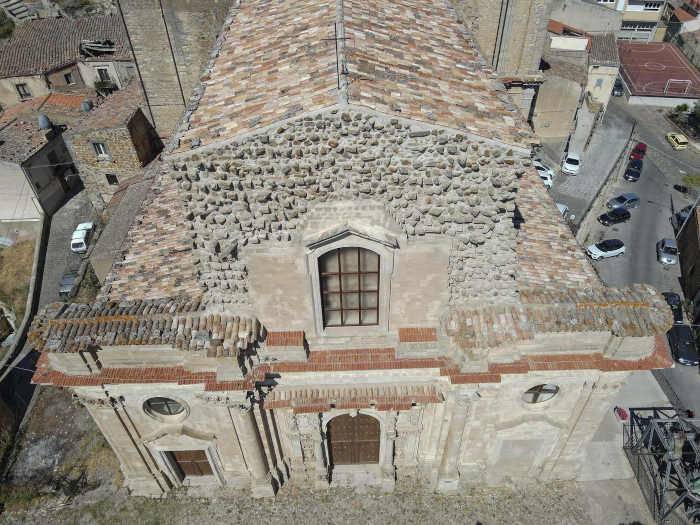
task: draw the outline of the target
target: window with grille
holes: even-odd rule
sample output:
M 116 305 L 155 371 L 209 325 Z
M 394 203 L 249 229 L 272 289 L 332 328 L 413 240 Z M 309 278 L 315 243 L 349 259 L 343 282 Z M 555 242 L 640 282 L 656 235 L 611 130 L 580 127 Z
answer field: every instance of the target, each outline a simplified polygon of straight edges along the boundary
M 379 299 L 379 255 L 367 249 L 354 247 L 345 247 L 328 252 L 319 258 L 319 274 L 324 327 L 377 325 L 379 321 L 378 317 Z
M 179 476 L 181 481 L 189 477 L 195 477 L 212 475 L 213 471 L 210 463 L 204 450 L 185 450 L 181 451 L 175 451 L 165 452 L 173 468 Z
M 154 397 L 145 401 L 144 405 L 144 409 L 149 415 L 172 416 L 181 414 L 185 409 L 183 405 L 174 399 L 163 397 Z
M 19 83 L 21 84 L 16 84 L 16 89 L 21 99 L 31 98 L 32 95 L 26 83 Z

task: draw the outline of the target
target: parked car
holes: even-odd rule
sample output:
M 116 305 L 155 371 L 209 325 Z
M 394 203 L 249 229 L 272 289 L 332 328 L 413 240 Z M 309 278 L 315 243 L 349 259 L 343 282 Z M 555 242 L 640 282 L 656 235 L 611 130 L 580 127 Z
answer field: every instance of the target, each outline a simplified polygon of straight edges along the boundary
M 72 296 L 74 287 L 78 277 L 77 273 L 73 271 L 68 271 L 70 272 L 65 273 L 61 278 L 59 290 L 59 296 L 63 299 L 68 299 Z
M 578 174 L 580 167 L 580 156 L 576 153 L 569 152 L 565 157 L 562 164 L 561 171 L 566 174 L 573 175 Z
M 536 160 L 532 162 L 544 184 L 547 189 L 549 189 L 553 186 L 554 171 L 540 161 Z
M 674 323 L 681 324 L 684 322 L 683 313 L 682 301 L 681 297 L 677 294 L 672 292 L 665 292 L 661 294 L 663 295 L 667 303 L 670 307 L 672 311 L 674 319 Z
M 593 244 L 587 247 L 586 252 L 593 260 L 615 257 L 624 254 L 626 250 L 625 246 L 622 240 L 616 239 L 607 239 L 609 240 L 604 240 L 599 243 Z
M 683 324 L 675 324 L 667 333 L 667 337 L 673 358 L 680 364 L 691 366 L 697 366 L 699 362 L 698 352 L 693 332 L 689 325 Z
M 639 207 L 640 203 L 640 198 L 634 193 L 624 193 L 616 197 L 609 200 L 606 205 L 608 209 L 621 208 L 625 208 L 630 209 Z
M 677 234 L 677 232 L 682 226 L 688 218 L 693 209 L 693 205 L 688 205 L 676 213 L 672 220 L 672 224 Z
M 678 264 L 678 250 L 676 240 L 669 238 L 664 238 L 657 242 L 656 247 L 657 259 L 661 264 L 668 265 Z
M 623 84 L 620 78 L 617 78 L 614 83 L 613 89 L 612 91 L 612 95 L 617 97 L 625 95 L 624 94 Z
M 561 216 L 566 218 L 569 211 L 569 209 L 567 205 L 562 203 L 555 203 L 555 204 L 561 215 Z
M 598 221 L 602 224 L 606 226 L 622 223 L 627 221 L 631 218 L 631 214 L 627 209 L 623 208 L 613 208 L 612 210 L 606 213 L 599 216 Z
M 643 161 L 640 159 L 633 159 L 628 162 L 626 170 L 624 174 L 624 179 L 628 181 L 635 182 L 639 180 L 643 166 Z
M 638 142 L 633 149 L 630 155 L 629 159 L 642 159 L 645 157 L 647 150 L 647 145 L 642 142 Z
M 86 253 L 90 235 L 94 227 L 94 223 L 88 222 L 90 223 L 82 223 L 78 225 L 72 234 L 70 248 L 75 253 Z
M 688 140 L 686 136 L 680 133 L 671 132 L 666 134 L 666 138 L 669 143 L 674 150 L 682 150 L 687 149 L 688 145 Z

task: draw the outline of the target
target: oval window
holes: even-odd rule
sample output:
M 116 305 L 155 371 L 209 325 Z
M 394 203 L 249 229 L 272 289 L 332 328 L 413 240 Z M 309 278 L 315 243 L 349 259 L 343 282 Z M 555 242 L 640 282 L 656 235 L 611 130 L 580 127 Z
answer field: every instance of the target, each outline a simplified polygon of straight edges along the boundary
M 559 391 L 559 386 L 552 384 L 540 384 L 529 389 L 521 395 L 524 402 L 532 404 L 544 402 L 553 398 Z
M 144 401 L 144 411 L 150 415 L 165 416 L 175 416 L 184 412 L 185 408 L 181 403 L 173 399 L 164 397 L 154 397 Z

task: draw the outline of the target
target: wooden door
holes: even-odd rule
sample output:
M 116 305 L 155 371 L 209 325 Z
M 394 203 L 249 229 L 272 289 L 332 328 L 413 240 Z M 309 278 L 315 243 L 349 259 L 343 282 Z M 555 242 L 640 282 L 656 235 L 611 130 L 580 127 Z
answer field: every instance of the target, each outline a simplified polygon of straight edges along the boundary
M 173 451 L 167 453 L 175 470 L 179 472 L 181 479 L 193 476 L 205 476 L 213 474 L 211 466 L 204 450 L 186 450 L 184 451 Z
M 363 464 L 379 463 L 380 427 L 378 420 L 370 416 L 360 414 L 354 417 L 347 415 L 336 417 L 329 422 L 328 429 L 328 439 L 331 464 L 336 465 Z

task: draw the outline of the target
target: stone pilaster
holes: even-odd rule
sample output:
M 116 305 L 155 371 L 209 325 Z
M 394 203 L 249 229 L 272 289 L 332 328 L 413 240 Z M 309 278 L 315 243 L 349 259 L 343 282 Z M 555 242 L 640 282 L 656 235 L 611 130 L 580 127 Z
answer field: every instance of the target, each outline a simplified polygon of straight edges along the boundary
M 266 458 L 253 407 L 246 405 L 241 405 L 236 408 L 231 408 L 231 415 L 244 455 L 246 466 L 250 473 L 252 485 L 252 493 L 254 497 L 274 496 L 274 490 L 268 462 Z
M 469 405 L 465 398 L 457 398 L 452 401 L 452 412 L 445 446 L 438 474 L 438 490 L 441 492 L 453 492 L 457 490 L 459 482 L 459 477 L 458 466 L 463 434 L 467 416 L 469 412 Z

